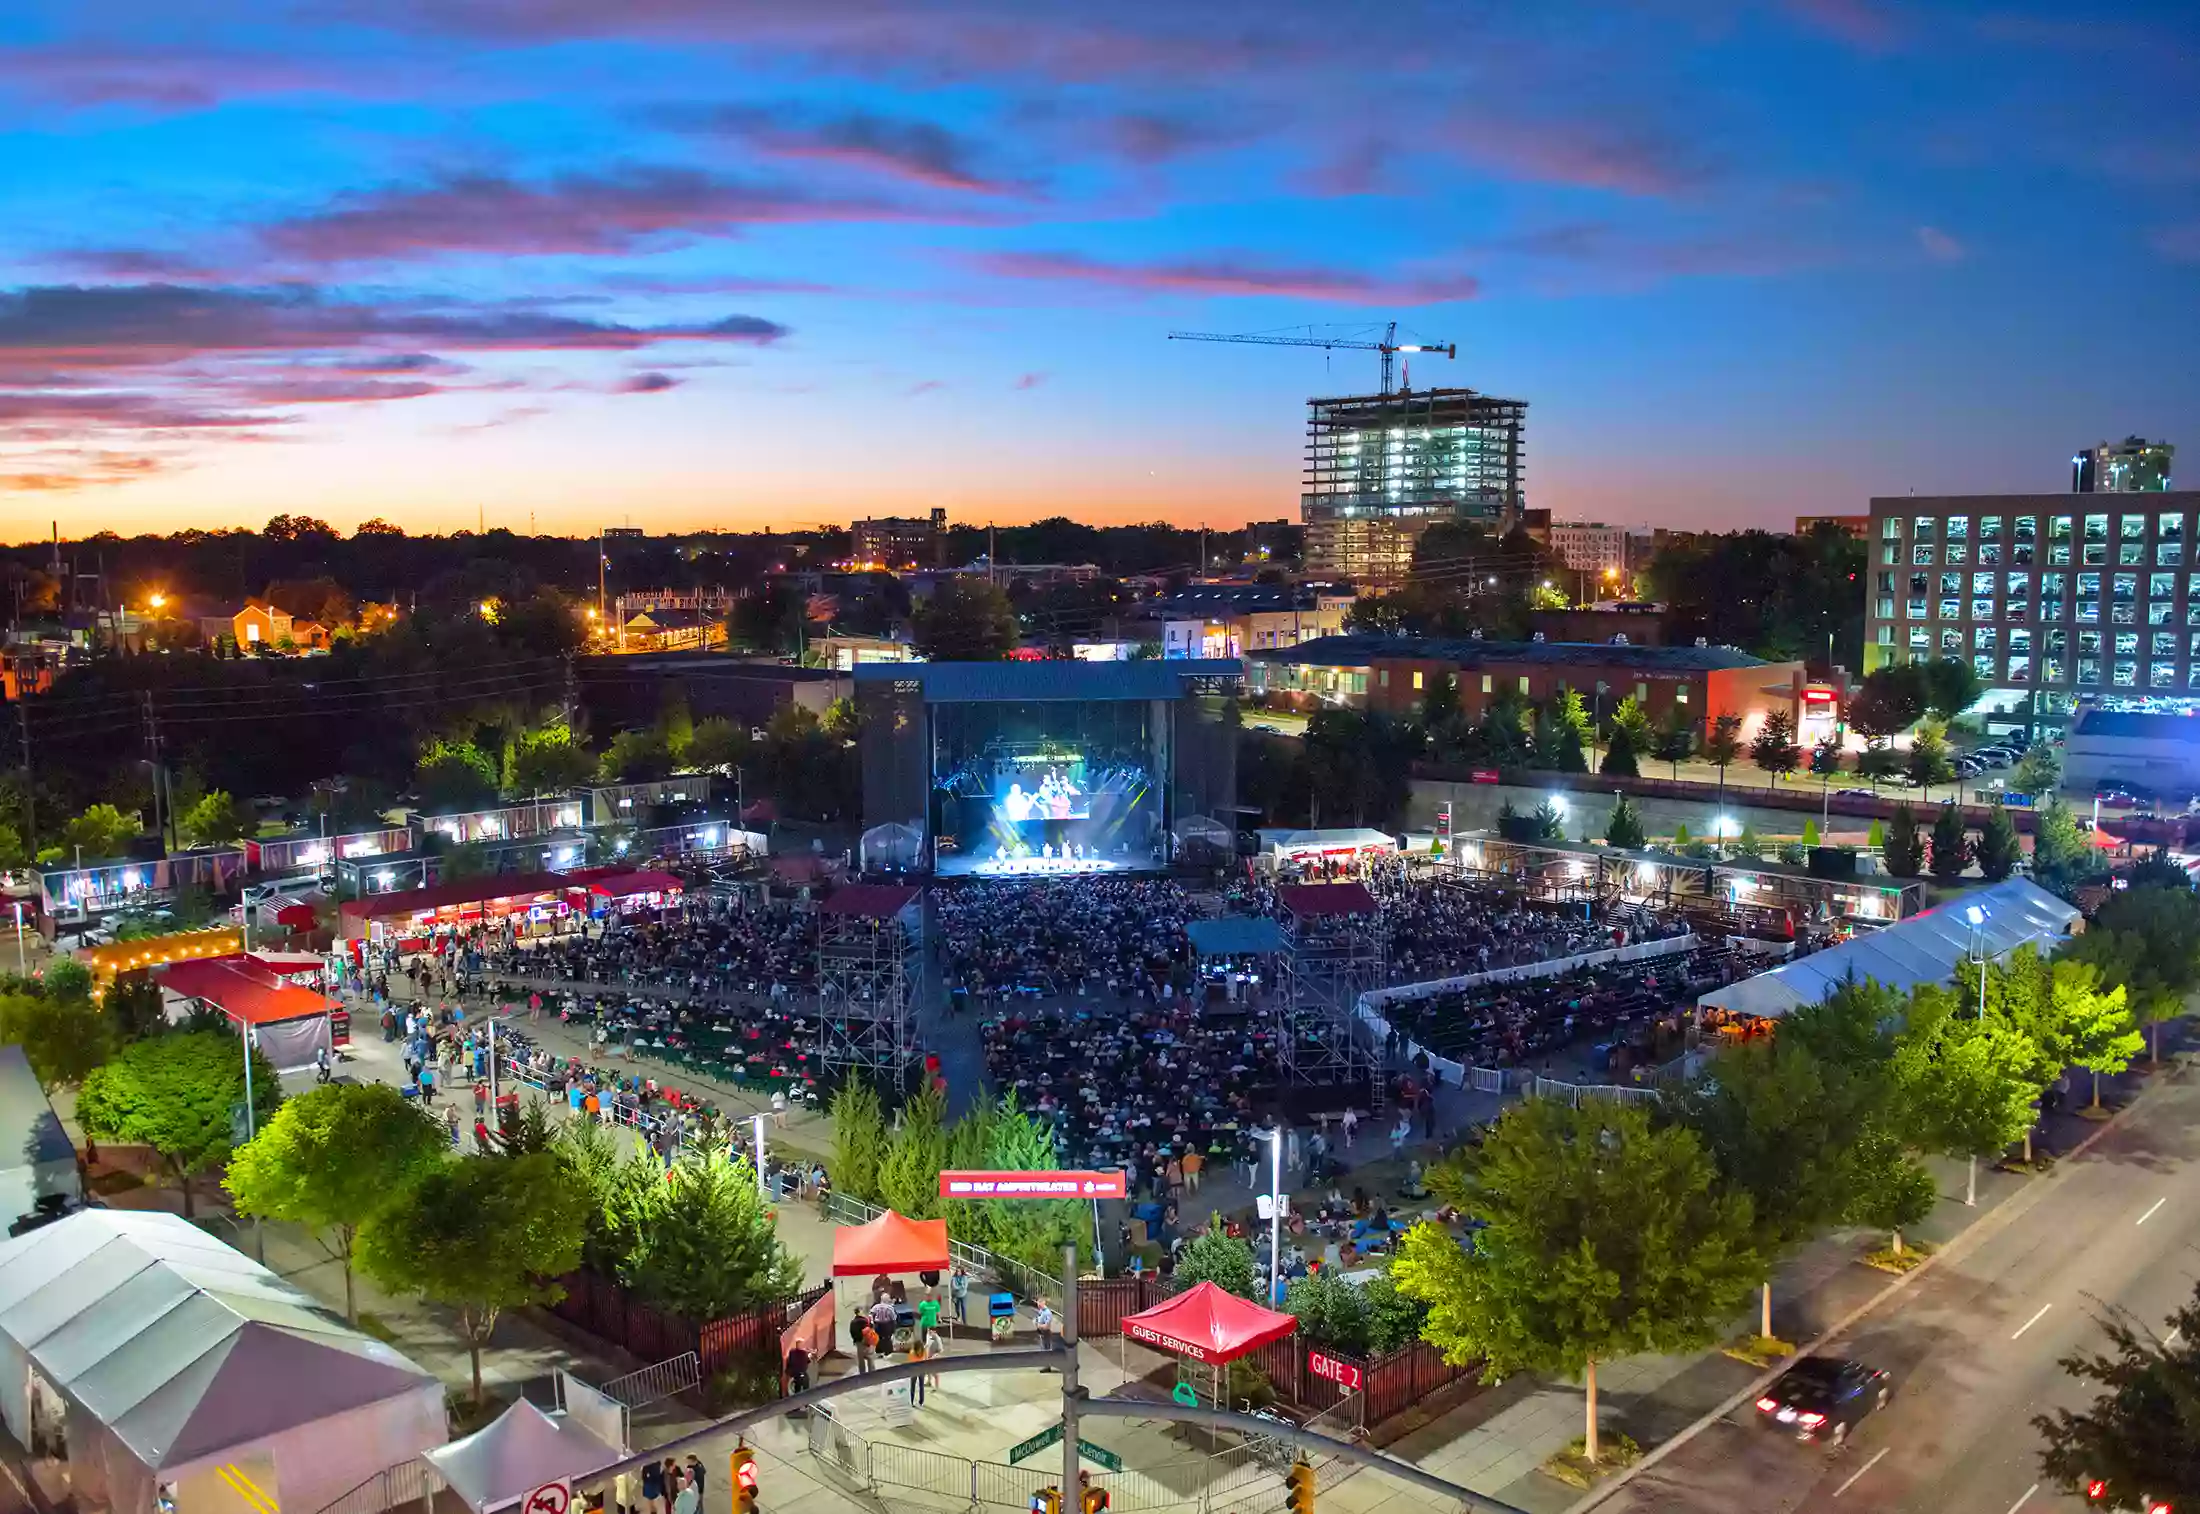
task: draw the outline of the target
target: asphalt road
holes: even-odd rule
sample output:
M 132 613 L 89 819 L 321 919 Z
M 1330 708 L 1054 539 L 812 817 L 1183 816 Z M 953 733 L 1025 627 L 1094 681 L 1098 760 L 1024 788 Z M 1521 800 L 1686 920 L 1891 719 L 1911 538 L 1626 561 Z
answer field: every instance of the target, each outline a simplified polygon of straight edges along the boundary
M 2200 1146 L 2200 1079 L 2157 1088 L 2084 1156 L 2064 1165 L 2030 1207 L 1914 1284 L 1827 1349 L 1893 1371 L 1896 1396 L 1837 1449 L 1802 1445 L 1762 1428 L 1745 1404 L 1599 1505 L 1599 1514 L 1652 1514 L 1912 1511 L 1916 1514 L 2045 1514 L 2083 1509 L 2083 1501 L 2039 1486 L 2038 1434 L 2029 1421 L 2054 1407 L 2077 1407 L 2092 1396 L 2057 1366 L 2062 1354 L 2100 1343 L 2097 1320 L 2105 1304 L 2121 1307 L 2155 1329 L 2200 1279 L 2200 1186 L 2192 1181 Z

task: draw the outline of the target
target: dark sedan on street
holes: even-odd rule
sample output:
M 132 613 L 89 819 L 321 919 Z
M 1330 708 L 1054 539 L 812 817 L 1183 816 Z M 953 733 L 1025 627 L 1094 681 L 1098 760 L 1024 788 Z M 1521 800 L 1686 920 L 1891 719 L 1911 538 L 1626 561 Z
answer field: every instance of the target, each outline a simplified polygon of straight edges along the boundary
M 1891 1394 L 1890 1374 L 1854 1360 L 1816 1356 L 1801 1359 L 1756 1400 L 1761 1422 L 1803 1440 L 1840 1445 L 1864 1416 L 1885 1405 Z

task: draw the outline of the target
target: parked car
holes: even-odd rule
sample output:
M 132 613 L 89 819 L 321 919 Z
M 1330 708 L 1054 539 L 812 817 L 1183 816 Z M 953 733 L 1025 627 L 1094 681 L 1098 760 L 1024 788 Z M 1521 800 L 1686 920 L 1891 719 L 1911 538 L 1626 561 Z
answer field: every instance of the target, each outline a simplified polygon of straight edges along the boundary
M 1890 1374 L 1853 1359 L 1813 1356 L 1801 1359 L 1756 1401 L 1760 1422 L 1807 1442 L 1820 1440 L 1837 1446 L 1845 1442 L 1852 1429 L 1872 1412 L 1887 1405 L 1893 1389 Z
M 1833 791 L 1833 797 L 1873 799 L 1878 797 L 1875 791 L 1867 788 L 1853 787 L 1845 787 Z

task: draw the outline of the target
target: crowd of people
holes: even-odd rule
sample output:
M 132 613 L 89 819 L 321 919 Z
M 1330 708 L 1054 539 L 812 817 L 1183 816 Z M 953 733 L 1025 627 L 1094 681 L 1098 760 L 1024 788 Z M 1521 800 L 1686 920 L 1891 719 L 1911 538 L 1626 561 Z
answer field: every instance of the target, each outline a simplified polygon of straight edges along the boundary
M 973 1006 L 981 1012 L 1018 999 L 1089 998 L 1168 1003 L 1190 986 L 1191 972 L 1185 925 L 1195 912 L 1188 894 L 1172 880 L 1074 877 L 1061 879 L 969 882 L 934 888 L 933 903 L 943 975 L 954 1007 Z
M 456 953 L 452 967 L 461 988 L 488 989 L 501 979 L 546 979 L 681 996 L 744 996 L 784 1004 L 806 991 L 815 979 L 815 929 L 807 906 L 792 902 L 759 903 L 713 892 L 687 894 L 680 903 L 655 914 L 618 917 L 596 929 L 538 939 L 478 938 Z

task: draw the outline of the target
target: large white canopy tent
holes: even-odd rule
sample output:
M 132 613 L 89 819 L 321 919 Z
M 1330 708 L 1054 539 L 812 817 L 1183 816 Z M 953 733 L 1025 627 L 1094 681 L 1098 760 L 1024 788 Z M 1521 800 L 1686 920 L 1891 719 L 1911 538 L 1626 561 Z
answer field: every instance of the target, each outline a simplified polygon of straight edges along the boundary
M 154 1514 L 161 1487 L 171 1488 L 180 1514 L 238 1506 L 230 1473 L 241 1474 L 283 1510 L 312 1514 L 385 1469 L 408 1462 L 447 1439 L 443 1385 L 400 1353 L 360 1333 L 267 1269 L 176 1215 L 91 1209 L 0 1244 L 0 1416 L 20 1443 L 38 1450 L 65 1441 L 73 1499 L 78 1509 Z
M 1966 961 L 1999 958 L 2027 943 L 2049 944 L 2067 935 L 2080 911 L 2025 879 L 2011 879 L 1962 895 L 1937 908 L 1707 994 L 1700 1005 L 1758 1018 L 1776 1018 L 1802 1006 L 1820 1003 L 1849 977 L 1905 990 L 1926 983 L 1950 983 Z
M 482 1510 L 518 1500 L 538 1486 L 563 1478 L 578 1478 L 620 1461 L 623 1449 L 604 1442 L 587 1427 L 569 1416 L 552 1416 L 523 1398 L 481 1430 L 429 1453 L 427 1459 L 470 1506 Z

